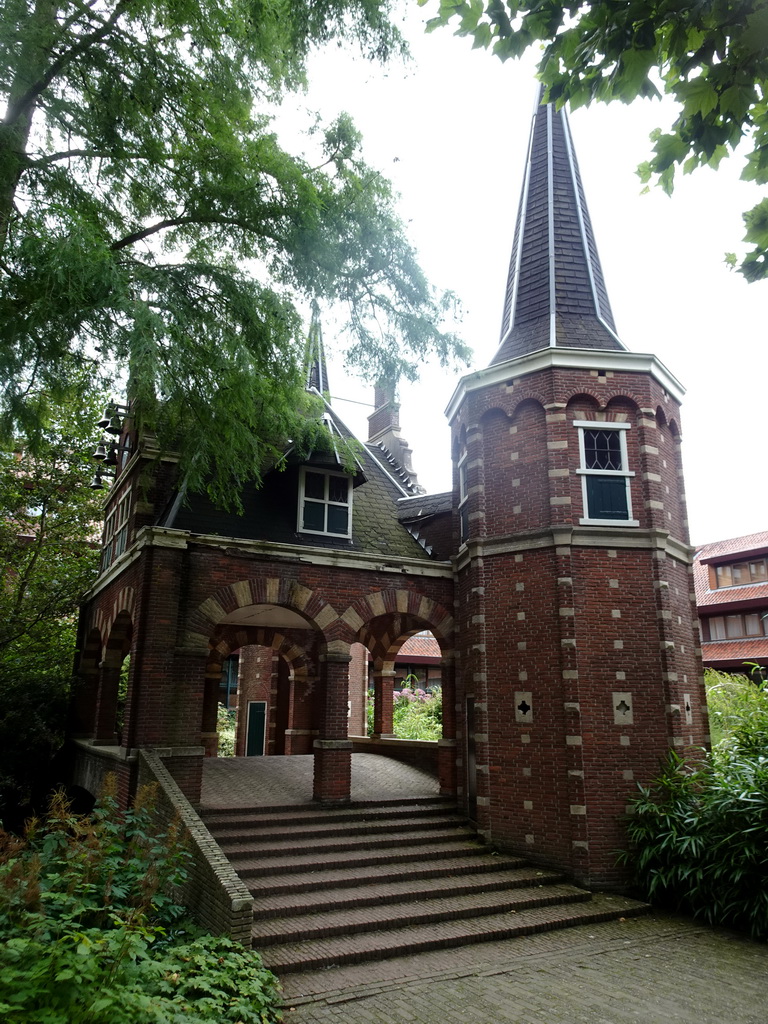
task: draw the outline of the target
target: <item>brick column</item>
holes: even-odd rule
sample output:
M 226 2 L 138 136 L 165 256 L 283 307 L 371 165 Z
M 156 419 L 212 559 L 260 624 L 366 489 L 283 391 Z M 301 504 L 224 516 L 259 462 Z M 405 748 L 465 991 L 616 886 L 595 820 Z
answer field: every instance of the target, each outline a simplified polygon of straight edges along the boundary
M 442 737 L 438 742 L 438 775 L 441 795 L 455 797 L 457 793 L 457 763 L 455 663 L 453 655 L 448 656 L 444 654 L 441 661 L 442 721 Z
M 219 690 L 222 671 L 221 661 L 216 661 L 207 666 L 204 687 L 201 732 L 201 739 L 207 757 L 216 757 L 218 752 L 218 738 L 217 727 Z
M 374 691 L 374 729 L 373 734 L 374 738 L 389 737 L 393 735 L 393 710 L 394 668 L 381 669 L 375 666 L 373 675 Z
M 313 798 L 324 803 L 349 803 L 351 783 L 351 761 L 352 743 L 347 737 L 347 709 L 349 666 L 351 658 L 349 654 L 330 652 L 320 657 L 321 689 L 319 736 L 314 742 L 314 775 Z
M 102 662 L 100 668 L 98 694 L 95 719 L 95 742 L 99 744 L 116 744 L 116 722 L 120 666 L 108 665 Z

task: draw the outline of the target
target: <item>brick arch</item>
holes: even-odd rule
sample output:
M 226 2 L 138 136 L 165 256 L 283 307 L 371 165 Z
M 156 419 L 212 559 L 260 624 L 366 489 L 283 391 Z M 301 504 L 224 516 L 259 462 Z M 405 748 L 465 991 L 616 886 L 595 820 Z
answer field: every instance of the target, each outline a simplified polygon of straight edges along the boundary
M 594 393 L 589 391 L 580 391 L 569 398 L 567 404 L 567 411 L 571 413 L 576 413 L 580 417 L 589 418 L 596 415 L 601 409 L 601 404 L 600 397 Z
M 186 646 L 208 649 L 210 640 L 219 624 L 233 611 L 254 605 L 276 605 L 294 611 L 306 619 L 308 628 L 316 629 L 322 633 L 340 617 L 332 606 L 315 591 L 304 586 L 294 579 L 283 579 L 275 577 L 265 577 L 239 581 L 218 589 L 189 614 L 184 632 L 184 642 Z
M 96 629 L 106 644 L 119 615 L 126 612 L 131 620 L 135 619 L 136 601 L 136 594 L 134 588 L 129 585 L 120 589 L 111 603 L 100 604 L 92 610 L 89 632 Z
M 209 666 L 215 661 L 218 665 L 228 656 L 241 647 L 248 646 L 261 646 L 271 649 L 283 657 L 288 664 L 292 677 L 297 680 L 306 679 L 309 673 L 310 661 L 305 651 L 277 628 L 249 627 L 232 627 L 225 636 L 211 642 L 210 647 L 211 656 Z
M 665 413 L 662 407 L 658 406 L 655 413 L 655 417 L 658 428 L 663 428 L 667 427 L 667 418 Z
M 605 413 L 609 416 L 619 410 L 622 412 L 630 413 L 636 417 L 640 414 L 640 402 L 634 397 L 622 392 L 611 396 L 607 400 L 604 407 Z
M 121 610 L 117 615 L 112 623 L 104 645 L 104 661 L 113 667 L 119 667 L 125 657 L 129 652 L 133 631 L 133 618 L 127 610 Z
M 519 396 L 515 396 L 515 399 L 509 411 L 505 413 L 510 423 L 518 416 L 519 412 L 523 412 L 527 407 L 536 408 L 544 415 L 546 407 L 546 401 L 544 397 L 541 393 L 534 393 Z
M 342 618 L 354 631 L 352 642 L 358 641 L 368 648 L 374 658 L 385 655 L 396 640 L 406 632 L 416 632 L 424 628 L 431 631 L 442 648 L 447 642 L 452 642 L 454 621 L 452 616 L 443 605 L 415 591 L 394 588 L 376 592 L 356 601 L 343 613 Z M 377 619 L 382 626 L 387 618 L 397 630 L 397 636 L 388 637 L 388 632 L 373 627 Z
M 99 629 L 93 627 L 88 632 L 81 653 L 78 667 L 80 675 L 88 675 L 97 673 L 99 663 L 102 659 L 104 641 L 103 636 Z

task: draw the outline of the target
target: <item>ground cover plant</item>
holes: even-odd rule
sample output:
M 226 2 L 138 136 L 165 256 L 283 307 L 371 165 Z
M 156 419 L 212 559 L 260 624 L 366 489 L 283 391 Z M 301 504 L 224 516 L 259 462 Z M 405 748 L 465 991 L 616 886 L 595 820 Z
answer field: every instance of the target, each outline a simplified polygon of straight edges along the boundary
M 131 811 L 120 816 L 113 794 L 106 794 L 92 817 L 74 816 L 62 794 L 55 797 L 46 820 L 32 823 L 23 837 L 0 833 L 0 1017 L 7 1024 L 267 1024 L 279 1020 L 276 979 L 262 967 L 259 955 L 225 938 L 203 934 L 185 919 L 185 910 L 170 894 L 183 878 L 187 857 L 173 826 L 159 831 L 153 824 L 152 790 L 147 786 Z
M 656 904 L 688 912 L 712 924 L 730 925 L 748 931 L 754 938 L 768 939 L 768 744 L 768 689 L 765 683 L 754 683 L 744 676 L 725 679 L 721 673 L 708 678 L 712 713 L 720 740 L 696 762 L 684 761 L 672 752 L 659 777 L 650 787 L 641 787 L 628 822 L 630 849 L 620 858 L 631 866 L 643 895 Z
M 393 712 L 393 734 L 400 739 L 433 741 L 442 738 L 442 693 L 440 687 L 432 687 L 430 693 L 420 687 L 416 681 L 404 680 L 400 689 L 394 691 Z M 373 691 L 369 692 L 367 706 L 368 735 L 373 735 Z

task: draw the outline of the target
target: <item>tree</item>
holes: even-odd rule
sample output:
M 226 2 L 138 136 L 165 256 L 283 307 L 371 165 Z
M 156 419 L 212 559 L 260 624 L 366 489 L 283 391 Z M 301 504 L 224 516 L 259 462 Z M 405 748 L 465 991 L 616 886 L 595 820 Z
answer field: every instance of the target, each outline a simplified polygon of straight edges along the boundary
M 435 352 L 442 361 L 467 354 L 459 340 L 441 326 L 452 299 L 436 295 L 426 282 L 397 217 L 390 184 L 360 158 L 360 137 L 347 117 L 316 131 L 320 155 L 316 166 L 283 150 L 273 130 L 270 115 L 290 90 L 303 86 L 306 56 L 313 45 L 353 38 L 372 59 L 404 52 L 404 43 L 388 18 L 388 0 L 295 0 L 271 4 L 246 0 L 8 0 L 0 12 L 0 89 L 7 105 L 0 131 L 0 373 L 3 385 L 0 426 L 7 437 L 20 430 L 35 445 L 48 403 L 72 399 L 83 381 L 122 373 L 138 424 L 155 432 L 166 447 L 180 448 L 190 488 L 206 482 L 214 497 L 224 497 L 232 482 L 258 473 L 286 436 L 299 440 L 306 424 L 300 376 L 302 306 L 317 297 L 342 309 L 352 361 L 374 377 L 414 376 L 419 360 Z
M 680 110 L 669 132 L 654 132 L 652 158 L 638 169 L 644 182 L 654 179 L 670 194 L 678 165 L 687 173 L 702 165 L 715 166 L 742 143 L 749 148 L 742 177 L 764 185 L 768 180 L 768 0 L 708 0 L 692 5 L 686 0 L 622 0 L 615 2 L 571 0 L 565 3 L 506 0 L 440 0 L 440 13 L 427 24 L 429 29 L 458 21 L 457 34 L 472 37 L 475 46 L 489 48 L 503 60 L 519 56 L 531 46 L 543 46 L 538 72 L 546 88 L 545 98 L 560 105 L 566 101 L 574 108 L 594 100 L 630 102 L 639 96 L 658 97 L 662 91 L 674 96 Z M 745 214 L 746 241 L 753 246 L 740 265 L 740 272 L 751 282 L 768 276 L 768 197 Z
M 3 567 L 0 595 L 0 809 L 28 798 L 37 780 L 43 778 L 49 760 L 62 739 L 76 640 L 76 613 L 80 599 L 95 578 L 98 565 L 98 526 L 103 496 L 87 487 L 94 468 L 90 457 L 100 434 L 95 425 L 100 395 L 93 395 L 87 405 L 62 410 L 59 420 L 40 428 L 36 449 L 14 444 L 0 449 L 0 563 Z

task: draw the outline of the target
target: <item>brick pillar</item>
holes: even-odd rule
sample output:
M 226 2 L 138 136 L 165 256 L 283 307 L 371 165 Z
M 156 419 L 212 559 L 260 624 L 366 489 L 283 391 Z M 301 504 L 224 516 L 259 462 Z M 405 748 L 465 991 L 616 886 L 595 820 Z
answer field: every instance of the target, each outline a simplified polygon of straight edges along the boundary
M 393 736 L 393 694 L 395 673 L 393 667 L 382 669 L 376 667 L 373 674 L 374 692 L 374 738 L 389 737 Z
M 314 742 L 314 777 L 313 798 L 324 803 L 349 803 L 351 784 L 351 761 L 352 743 L 347 737 L 347 704 L 350 655 L 332 652 L 320 657 L 321 688 L 319 736 Z
M 72 698 L 68 714 L 68 735 L 75 738 L 91 738 L 95 735 L 96 725 L 96 713 L 99 691 L 99 677 L 96 672 L 83 673 L 73 686 Z
M 98 693 L 95 718 L 95 742 L 99 744 L 116 744 L 116 722 L 120 666 L 108 665 L 102 662 L 100 666 Z
M 457 766 L 455 665 L 453 657 L 442 656 L 441 665 L 441 684 L 443 712 L 442 717 L 442 737 L 438 742 L 438 775 L 441 795 L 455 797 L 457 792 Z
M 216 757 L 218 752 L 218 735 L 217 731 L 218 703 L 222 666 L 221 661 L 215 661 L 207 665 L 204 687 L 201 732 L 201 740 L 204 747 L 206 757 Z
M 349 734 L 357 736 L 367 736 L 368 657 L 368 652 L 364 645 L 357 643 L 351 646 L 351 655 L 352 659 L 349 668 Z

